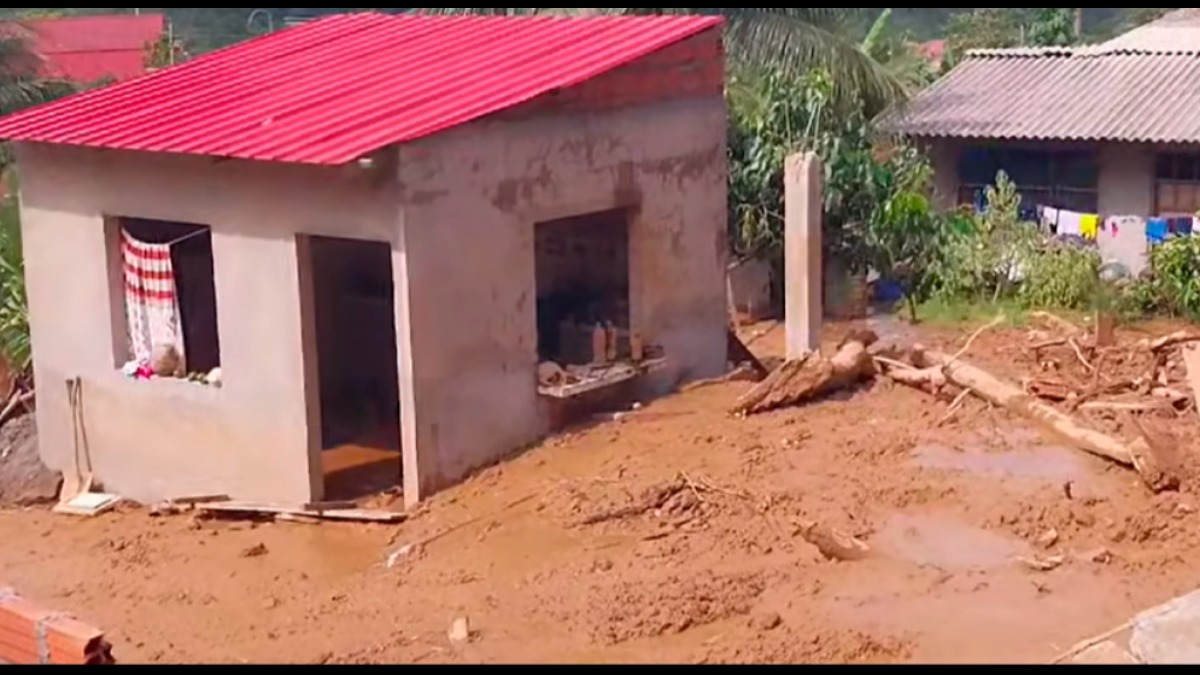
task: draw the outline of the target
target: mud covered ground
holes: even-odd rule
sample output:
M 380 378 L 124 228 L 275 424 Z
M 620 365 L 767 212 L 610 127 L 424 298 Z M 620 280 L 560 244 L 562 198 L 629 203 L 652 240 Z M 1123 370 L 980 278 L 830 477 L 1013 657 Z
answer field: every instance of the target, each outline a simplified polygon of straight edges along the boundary
M 34 510 L 0 512 L 0 581 L 41 602 L 107 628 L 123 662 L 304 663 L 611 663 L 1044 663 L 1079 641 L 1120 624 L 1139 611 L 1200 587 L 1200 499 L 1190 480 L 1179 493 L 1153 497 L 1132 472 L 1053 445 L 1009 415 L 972 401 L 951 424 L 938 428 L 948 406 L 925 395 L 882 382 L 809 407 L 739 421 L 725 413 L 750 384 L 733 383 L 680 394 L 597 426 L 561 436 L 433 501 L 401 527 L 200 522 L 186 515 L 157 519 L 135 510 L 81 522 Z M 1028 331 L 1004 328 L 982 336 L 970 353 L 975 363 L 1016 378 L 1046 363 L 1030 352 Z M 802 524 L 814 521 L 858 537 L 872 546 L 873 556 L 858 562 L 829 562 L 799 535 Z M 1200 419 L 1195 413 L 1172 420 L 1184 452 L 1194 451 Z M 962 342 L 963 334 L 928 332 L 906 336 L 946 348 Z M 783 337 L 776 331 L 759 337 L 753 349 L 777 356 Z M 459 618 L 469 619 L 471 640 L 454 644 L 446 633 Z M 1039 572 L 1028 561 L 1063 560 L 1058 568 Z

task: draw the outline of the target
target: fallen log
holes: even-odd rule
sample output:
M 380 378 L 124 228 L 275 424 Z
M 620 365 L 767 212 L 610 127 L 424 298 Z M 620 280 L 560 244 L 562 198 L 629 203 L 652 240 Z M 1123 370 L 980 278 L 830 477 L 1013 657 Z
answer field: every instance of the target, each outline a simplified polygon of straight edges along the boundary
M 940 369 L 952 384 L 971 391 L 979 398 L 1029 419 L 1051 433 L 1085 452 L 1137 470 L 1149 487 L 1157 492 L 1169 489 L 1172 484 L 1179 485 L 1156 459 L 1156 451 L 1144 436 L 1132 444 L 1127 444 L 1100 432 L 1085 427 L 1071 417 L 1025 393 L 1020 387 L 947 355 L 931 351 L 915 350 L 914 361 L 919 367 Z
M 805 358 L 786 362 L 756 387 L 739 400 L 731 412 L 736 416 L 748 416 L 766 413 L 803 404 L 873 377 L 877 372 L 874 360 L 868 349 L 879 339 L 873 333 L 863 332 L 850 336 L 832 359 L 826 359 L 817 354 L 811 354 Z
M 1145 340 L 1138 345 L 1143 350 L 1158 353 L 1180 345 L 1200 342 L 1200 334 L 1190 331 L 1182 331 L 1153 340 Z

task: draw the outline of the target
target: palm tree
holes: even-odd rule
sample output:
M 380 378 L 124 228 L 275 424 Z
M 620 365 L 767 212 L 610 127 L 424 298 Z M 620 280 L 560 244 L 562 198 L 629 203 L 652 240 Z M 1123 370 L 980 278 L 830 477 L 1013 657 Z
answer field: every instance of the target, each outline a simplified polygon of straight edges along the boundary
M 29 43 L 25 38 L 8 31 L 7 35 L 0 32 L 0 115 L 6 115 L 24 108 L 54 100 L 74 91 L 74 86 L 65 81 L 40 77 L 39 74 L 42 58 L 34 52 Z
M 872 111 L 904 99 L 906 92 L 902 83 L 854 43 L 839 36 L 836 30 L 850 20 L 874 9 L 858 8 L 579 8 L 555 9 L 533 8 L 417 8 L 418 12 L 432 14 L 475 14 L 512 16 L 554 14 L 590 15 L 663 15 L 667 14 L 720 15 L 727 19 L 726 39 L 734 66 L 771 66 L 803 75 L 819 68 L 829 73 L 835 86 L 834 94 L 838 99 L 859 101 Z

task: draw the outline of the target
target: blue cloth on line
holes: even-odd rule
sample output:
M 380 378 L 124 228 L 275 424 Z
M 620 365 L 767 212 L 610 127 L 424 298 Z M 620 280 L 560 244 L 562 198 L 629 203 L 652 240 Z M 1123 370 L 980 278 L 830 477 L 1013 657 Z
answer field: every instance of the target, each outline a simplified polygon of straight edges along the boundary
M 1166 242 L 1170 235 L 1170 225 L 1167 219 L 1163 218 L 1152 218 L 1147 221 L 1147 238 L 1151 244 L 1161 244 Z

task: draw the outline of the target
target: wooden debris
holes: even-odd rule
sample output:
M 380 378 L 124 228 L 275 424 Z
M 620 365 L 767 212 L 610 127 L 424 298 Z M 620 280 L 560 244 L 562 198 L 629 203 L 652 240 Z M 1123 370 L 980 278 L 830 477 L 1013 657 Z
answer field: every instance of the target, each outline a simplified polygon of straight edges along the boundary
M 1200 342 L 1200 333 L 1189 331 L 1181 331 L 1153 340 L 1146 340 L 1139 344 L 1140 349 L 1157 353 L 1166 351 L 1174 347 L 1187 344 Z
M 408 518 L 407 514 L 359 509 L 313 511 L 306 508 L 275 504 L 264 504 L 241 502 L 224 502 L 197 505 L 197 510 L 212 515 L 253 516 L 289 516 L 327 521 L 336 521 L 393 524 L 405 522 Z
M 1179 476 L 1180 467 L 1177 451 L 1177 441 L 1169 431 L 1160 427 L 1152 427 L 1128 414 L 1125 418 L 1126 423 L 1134 425 L 1140 432 L 1141 437 L 1130 446 L 1135 466 L 1148 486 L 1156 493 L 1178 490 L 1181 484 Z
M 999 379 L 986 372 L 943 354 L 918 350 L 914 357 L 918 365 L 926 368 L 939 367 L 952 384 L 971 391 L 984 400 L 1034 421 L 1047 431 L 1086 452 L 1138 470 L 1149 487 L 1156 491 L 1170 489 L 1171 479 L 1162 475 L 1169 470 L 1158 461 L 1157 453 L 1143 439 L 1132 446 L 1102 433 L 1085 427 L 1070 416 L 1029 396 L 1017 386 Z
M 228 495 L 214 495 L 212 496 L 202 496 L 188 497 L 170 500 L 171 503 L 182 506 L 194 506 L 208 504 L 227 502 L 233 501 Z
M 800 524 L 798 530 L 799 536 L 812 545 L 828 560 L 842 562 L 852 562 L 864 560 L 871 554 L 871 549 L 867 544 L 856 538 L 834 529 L 812 522 Z
M 1066 557 L 1061 555 L 1050 557 L 1022 557 L 1017 559 L 1021 564 L 1033 571 L 1040 572 L 1051 572 L 1056 570 L 1063 566 L 1066 562 Z
M 1116 346 L 1117 342 L 1117 336 L 1116 332 L 1117 324 L 1117 316 L 1111 312 L 1099 312 L 1096 319 L 1097 323 L 1096 334 L 1096 348 L 1105 349 Z
M 1139 402 L 1091 402 L 1080 405 L 1078 409 L 1085 412 L 1106 412 L 1129 413 L 1175 412 L 1174 404 L 1165 401 Z
M 757 377 L 757 381 L 761 381 L 765 379 L 770 375 L 770 371 L 763 364 L 749 349 L 741 340 L 734 331 L 730 330 L 728 333 L 728 357 L 731 362 L 737 364 L 750 364 L 754 371 Z
M 784 364 L 738 402 L 732 411 L 734 415 L 743 416 L 761 414 L 806 403 L 872 377 L 878 371 L 868 349 L 879 339 L 872 333 L 865 332 L 851 336 L 834 357 L 828 360 L 816 354 L 810 355 L 805 359 L 789 361 Z
M 1037 398 L 1057 402 L 1065 402 L 1072 398 L 1075 394 L 1074 390 L 1067 384 L 1059 380 L 1039 379 L 1035 379 L 1026 385 L 1026 391 L 1031 395 Z

